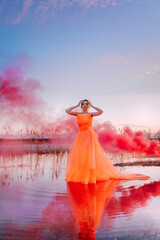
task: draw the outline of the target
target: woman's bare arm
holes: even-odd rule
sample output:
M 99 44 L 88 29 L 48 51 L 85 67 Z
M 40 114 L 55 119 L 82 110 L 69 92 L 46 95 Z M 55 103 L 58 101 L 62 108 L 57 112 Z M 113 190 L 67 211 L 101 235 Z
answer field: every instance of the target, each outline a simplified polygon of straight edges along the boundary
M 90 112 L 90 115 L 95 116 L 101 115 L 103 112 L 104 111 L 99 108 L 94 106 L 93 106 L 91 102 L 89 102 L 90 106 L 96 110 L 98 111 L 96 112 Z
M 82 99 L 77 105 L 69 108 L 65 110 L 68 114 L 73 115 L 77 116 L 76 115 L 80 112 L 75 112 L 77 111 L 73 112 L 72 110 L 80 106 Z

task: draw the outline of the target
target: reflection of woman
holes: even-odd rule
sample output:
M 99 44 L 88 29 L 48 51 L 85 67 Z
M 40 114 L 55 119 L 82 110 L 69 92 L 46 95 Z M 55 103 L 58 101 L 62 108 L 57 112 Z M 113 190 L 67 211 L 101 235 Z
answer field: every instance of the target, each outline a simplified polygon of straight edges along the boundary
M 98 181 L 103 181 L 111 179 L 146 179 L 150 178 L 141 174 L 135 174 L 123 173 L 116 169 L 108 158 L 107 154 L 105 152 L 99 143 L 97 134 L 92 130 L 92 124 L 93 116 L 99 116 L 103 111 L 99 108 L 95 107 L 86 99 L 79 102 L 76 106 L 66 109 L 66 112 L 77 117 L 77 122 L 79 126 L 79 131 L 74 141 L 70 151 L 65 175 L 65 180 L 75 182 L 80 182 L 86 184 L 91 183 L 95 183 Z M 81 105 L 82 112 L 75 112 L 71 110 Z M 88 112 L 89 107 L 94 108 L 98 112 Z
M 100 182 L 96 184 L 90 184 L 86 185 L 86 184 L 67 182 L 67 189 L 71 208 L 79 226 L 80 230 L 79 237 L 78 239 L 89 239 L 91 240 L 96 239 L 95 236 L 95 229 L 96 227 L 99 223 L 101 216 L 103 212 L 104 204 L 109 202 L 112 196 L 120 182 L 120 180 L 111 180 L 104 182 Z

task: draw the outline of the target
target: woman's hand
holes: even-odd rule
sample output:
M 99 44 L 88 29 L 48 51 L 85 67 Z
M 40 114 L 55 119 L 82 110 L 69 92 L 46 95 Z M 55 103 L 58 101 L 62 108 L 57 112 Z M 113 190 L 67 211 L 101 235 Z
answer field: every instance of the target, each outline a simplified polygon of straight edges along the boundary
M 94 108 L 97 112 L 90 112 L 90 115 L 93 116 L 97 116 L 103 113 L 103 110 L 97 107 L 93 106 L 91 102 L 89 100 L 89 103 L 90 107 Z
M 83 100 L 80 100 L 77 106 L 81 106 L 79 105 L 81 104 Z
M 89 101 L 89 103 L 90 107 L 93 107 L 92 103 Z

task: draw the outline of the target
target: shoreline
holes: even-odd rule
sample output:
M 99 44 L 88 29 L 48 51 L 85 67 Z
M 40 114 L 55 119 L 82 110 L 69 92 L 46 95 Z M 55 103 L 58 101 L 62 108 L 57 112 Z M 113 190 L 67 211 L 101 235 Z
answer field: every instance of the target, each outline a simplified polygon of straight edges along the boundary
M 113 165 L 115 166 L 123 167 L 128 166 L 160 166 L 160 159 L 159 160 L 155 160 L 141 161 L 131 162 L 121 163 L 117 163 Z
M 68 138 L 66 137 L 57 136 L 53 137 L 38 137 L 32 136 L 34 137 L 27 137 L 29 138 L 25 137 L 17 138 L 9 137 L 10 136 L 6 137 L 0 137 L 0 144 L 3 143 L 14 143 L 12 142 L 17 143 L 15 142 L 19 143 L 23 142 L 24 143 L 34 143 L 32 142 L 38 143 L 38 142 L 42 143 L 49 142 L 53 142 L 59 140 L 65 140 Z M 160 141 L 160 137 L 157 137 L 153 138 L 147 138 L 152 141 L 154 140 L 156 140 Z
M 65 153 L 65 152 L 69 153 L 70 144 L 66 144 L 65 141 L 61 141 L 61 143 L 57 145 L 56 139 L 50 138 L 32 138 L 12 139 L 14 138 L 8 139 L 0 138 L 0 156 L 16 156 L 26 154 L 56 154 Z M 127 152 L 121 152 L 120 155 L 120 159 L 117 154 L 113 153 L 109 153 L 107 154 L 113 156 L 113 164 L 116 166 L 122 167 L 129 166 L 160 166 L 160 156 L 146 155 L 144 155 L 141 153 L 134 155 L 131 154 Z M 116 158 L 114 158 L 114 154 L 116 155 Z

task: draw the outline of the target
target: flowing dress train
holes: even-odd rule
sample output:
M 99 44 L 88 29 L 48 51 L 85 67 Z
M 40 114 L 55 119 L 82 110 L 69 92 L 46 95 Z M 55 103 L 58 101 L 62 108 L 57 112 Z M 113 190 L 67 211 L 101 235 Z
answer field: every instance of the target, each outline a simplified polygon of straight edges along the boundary
M 77 121 L 79 128 L 79 132 L 78 132 L 74 141 L 71 147 L 68 158 L 66 170 L 65 175 L 65 180 L 73 182 L 79 182 L 85 184 L 91 183 L 95 183 L 98 181 L 104 181 L 112 179 L 144 180 L 149 179 L 149 177 L 141 174 L 124 173 L 119 171 L 112 163 L 109 159 L 105 151 L 100 144 L 98 139 L 98 135 L 96 133 L 92 128 L 92 123 L 93 117 L 86 113 L 77 114 Z

